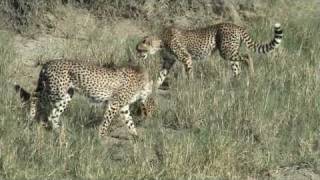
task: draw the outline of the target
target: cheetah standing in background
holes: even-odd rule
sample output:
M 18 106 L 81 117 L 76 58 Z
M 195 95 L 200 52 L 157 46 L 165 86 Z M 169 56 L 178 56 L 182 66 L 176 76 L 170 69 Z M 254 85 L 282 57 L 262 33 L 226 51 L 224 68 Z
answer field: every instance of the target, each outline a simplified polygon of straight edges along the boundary
M 280 24 L 276 23 L 274 27 L 274 38 L 269 43 L 263 44 L 255 43 L 250 37 L 245 28 L 231 23 L 221 23 L 203 28 L 191 30 L 184 30 L 173 27 L 165 28 L 160 36 L 147 36 L 142 41 L 137 44 L 136 48 L 138 56 L 143 58 L 147 58 L 148 54 L 154 54 L 161 49 L 161 55 L 163 59 L 162 68 L 159 74 L 156 86 L 158 87 L 163 83 L 176 59 L 184 64 L 188 77 L 192 77 L 192 60 L 202 59 L 218 49 L 222 58 L 231 61 L 231 68 L 233 72 L 233 76 L 238 76 L 240 73 L 240 62 L 246 63 L 250 68 L 251 74 L 254 71 L 250 56 L 247 54 L 240 54 L 239 49 L 242 42 L 244 42 L 248 48 L 253 49 L 253 51 L 260 53 L 268 53 L 279 46 L 283 37 L 283 33 Z
M 130 134 L 137 136 L 136 129 L 129 111 L 129 105 L 139 100 L 142 102 L 143 110 L 147 111 L 147 106 L 152 90 L 152 80 L 150 80 L 146 71 L 140 68 L 131 66 L 125 67 L 102 67 L 92 64 L 84 63 L 68 60 L 51 60 L 43 65 L 40 73 L 36 90 L 31 94 L 27 92 L 18 85 L 16 85 L 16 90 L 20 92 L 21 98 L 25 101 L 29 101 L 30 105 L 30 118 L 34 119 L 39 117 L 39 113 L 44 110 L 43 103 L 50 106 L 46 115 L 47 120 L 54 129 L 56 129 L 60 127 L 59 117 L 64 111 L 71 100 L 75 91 L 85 95 L 95 102 L 106 104 L 106 109 L 104 115 L 104 119 L 99 129 L 99 135 L 104 136 L 113 118 L 119 113 L 129 130 Z

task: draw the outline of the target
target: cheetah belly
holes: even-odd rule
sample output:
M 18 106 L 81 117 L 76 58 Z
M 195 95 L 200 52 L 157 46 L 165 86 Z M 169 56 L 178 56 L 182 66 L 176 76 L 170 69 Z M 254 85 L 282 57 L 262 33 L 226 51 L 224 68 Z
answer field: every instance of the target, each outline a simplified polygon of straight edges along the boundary
M 97 88 L 93 89 L 89 87 L 84 86 L 80 87 L 79 86 L 75 87 L 75 89 L 78 93 L 87 97 L 90 101 L 92 103 L 99 104 L 108 101 L 112 95 L 112 91 L 110 89 L 109 91 L 107 90 L 108 88 L 103 89 L 101 88 Z
M 193 60 L 197 61 L 206 59 L 206 56 L 207 58 L 210 54 L 210 52 L 193 52 L 195 53 L 191 53 L 192 60 Z
M 81 75 L 75 76 L 72 80 L 72 86 L 78 93 L 83 95 L 87 97 L 92 103 L 97 103 L 97 104 L 105 102 L 109 100 L 115 90 L 116 89 L 120 87 L 122 82 L 114 81 L 115 82 L 107 81 L 104 80 L 109 78 L 107 75 L 106 77 L 102 76 L 101 77 L 96 75 L 97 74 L 91 73 L 93 74 L 79 76 Z
M 208 50 L 205 50 L 197 48 L 191 49 L 192 48 L 188 49 L 188 52 L 191 54 L 192 60 L 202 60 L 209 56 L 211 52 L 208 47 Z
M 104 96 L 93 94 L 87 96 L 89 97 L 91 103 L 99 104 L 107 101 L 110 99 L 111 94 L 109 95 Z

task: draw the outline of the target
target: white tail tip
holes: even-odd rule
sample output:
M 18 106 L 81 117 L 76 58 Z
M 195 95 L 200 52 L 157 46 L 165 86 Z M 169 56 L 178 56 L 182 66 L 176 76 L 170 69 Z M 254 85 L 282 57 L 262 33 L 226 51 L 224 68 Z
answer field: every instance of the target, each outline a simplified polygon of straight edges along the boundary
M 280 28 L 281 24 L 279 23 L 275 23 L 274 27 L 276 28 Z

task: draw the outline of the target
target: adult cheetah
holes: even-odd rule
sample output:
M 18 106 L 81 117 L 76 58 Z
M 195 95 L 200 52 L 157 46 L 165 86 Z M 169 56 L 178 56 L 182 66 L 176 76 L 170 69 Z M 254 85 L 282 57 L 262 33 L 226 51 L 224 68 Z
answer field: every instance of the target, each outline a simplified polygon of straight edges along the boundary
M 153 83 L 150 79 L 146 71 L 141 68 L 132 66 L 120 67 L 104 67 L 92 64 L 70 60 L 51 60 L 42 65 L 36 90 L 30 94 L 18 85 L 15 86 L 16 91 L 20 92 L 20 96 L 24 102 L 29 102 L 30 107 L 29 118 L 33 119 L 41 117 L 42 112 L 45 111 L 46 122 L 55 129 L 60 127 L 59 117 L 64 111 L 71 100 L 75 91 L 86 96 L 96 103 L 105 103 L 106 107 L 103 123 L 99 126 L 99 132 L 100 136 L 104 136 L 113 118 L 119 113 L 129 130 L 130 134 L 137 137 L 137 132 L 134 123 L 130 114 L 129 105 L 137 101 L 141 101 L 143 106 L 142 110 L 148 112 L 148 107 L 144 107 L 149 103 Z M 50 107 L 44 109 L 44 105 Z
M 137 44 L 136 49 L 138 56 L 143 58 L 147 58 L 148 54 L 154 54 L 161 49 L 161 54 L 163 61 L 162 66 L 156 84 L 157 88 L 163 83 L 175 61 L 177 60 L 182 62 L 189 77 L 192 77 L 192 60 L 202 59 L 218 49 L 222 58 L 231 61 L 231 67 L 234 76 L 238 76 L 240 73 L 240 62 L 245 62 L 250 68 L 253 74 L 253 67 L 250 56 L 247 54 L 240 54 L 239 49 L 242 42 L 244 42 L 247 47 L 258 53 L 268 53 L 279 46 L 283 37 L 283 33 L 280 24 L 276 23 L 274 26 L 274 38 L 268 43 L 264 44 L 260 44 L 253 41 L 247 32 L 245 28 L 231 23 L 221 23 L 198 29 L 190 30 L 185 30 L 173 27 L 165 28 L 163 32 L 158 36 L 146 36 Z

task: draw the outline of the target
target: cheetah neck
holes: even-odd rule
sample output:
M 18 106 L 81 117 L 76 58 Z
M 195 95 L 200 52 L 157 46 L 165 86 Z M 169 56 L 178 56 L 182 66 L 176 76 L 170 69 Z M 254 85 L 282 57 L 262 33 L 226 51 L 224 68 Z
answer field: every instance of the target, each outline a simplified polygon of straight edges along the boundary
M 160 38 L 157 36 L 153 36 L 152 39 L 152 43 L 151 47 L 152 47 L 150 51 L 150 54 L 154 54 L 159 51 L 163 49 L 164 45 L 164 41 Z

